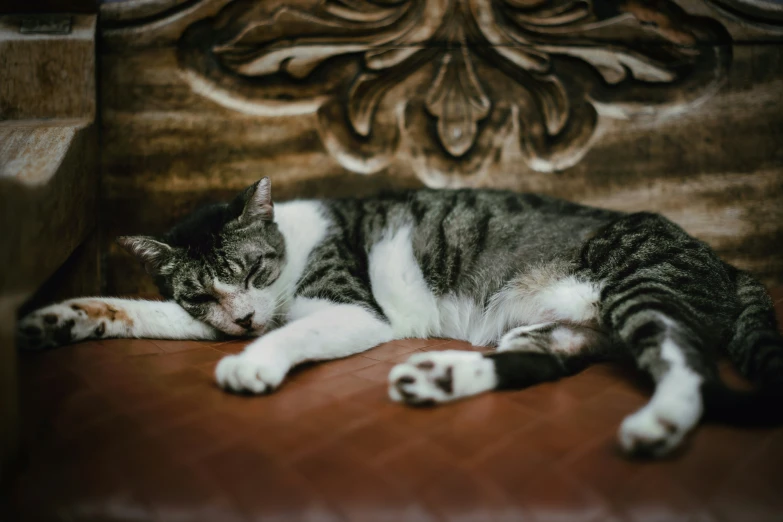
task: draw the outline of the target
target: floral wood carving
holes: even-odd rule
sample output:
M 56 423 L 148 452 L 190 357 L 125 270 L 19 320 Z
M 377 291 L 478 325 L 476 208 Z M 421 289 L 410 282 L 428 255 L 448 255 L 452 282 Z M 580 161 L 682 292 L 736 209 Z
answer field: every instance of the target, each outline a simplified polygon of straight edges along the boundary
M 365 174 L 377 172 L 395 161 L 406 161 L 429 186 L 475 184 L 504 153 L 519 153 L 529 169 L 541 172 L 561 171 L 579 162 L 596 138 L 602 118 L 660 117 L 676 113 L 716 92 L 731 62 L 731 45 L 729 36 L 719 22 L 689 15 L 669 0 L 628 0 L 621 2 L 596 0 L 267 0 L 231 2 L 217 16 L 191 24 L 180 41 L 180 66 L 193 89 L 223 105 L 253 115 L 288 115 L 317 112 L 319 133 L 326 148 L 346 169 Z

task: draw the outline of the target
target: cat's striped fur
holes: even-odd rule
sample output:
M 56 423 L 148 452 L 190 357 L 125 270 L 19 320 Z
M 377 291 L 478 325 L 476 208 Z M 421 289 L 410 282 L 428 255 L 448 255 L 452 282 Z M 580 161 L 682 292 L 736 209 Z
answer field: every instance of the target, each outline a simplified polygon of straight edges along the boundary
M 225 389 L 261 393 L 278 387 L 289 369 L 300 362 L 346 356 L 399 337 L 439 336 L 498 346 L 496 353 L 438 352 L 417 355 L 391 370 L 389 392 L 392 399 L 414 405 L 444 402 L 495 389 L 523 387 L 575 373 L 594 360 L 629 357 L 657 383 L 651 403 L 627 418 L 620 430 L 620 442 L 628 452 L 659 455 L 674 449 L 705 413 L 723 420 L 780 420 L 778 399 L 783 379 L 783 347 L 769 297 L 758 281 L 721 261 L 711 249 L 662 216 L 650 213 L 627 214 L 583 206 L 544 196 L 489 190 L 424 190 L 393 193 L 370 198 L 295 202 L 271 205 L 271 185 L 266 177 L 228 204 L 210 206 L 194 214 L 162 238 L 133 237 L 120 240 L 156 275 L 167 304 L 101 298 L 74 300 L 33 313 L 21 322 L 21 335 L 29 345 L 42 346 L 100 336 L 186 338 L 215 338 L 221 334 L 259 336 L 242 354 L 220 361 L 216 379 Z M 717 377 L 716 356 L 727 352 L 744 374 L 762 384 L 762 392 L 743 395 L 726 389 Z M 97 313 L 101 306 L 109 307 L 114 314 Z

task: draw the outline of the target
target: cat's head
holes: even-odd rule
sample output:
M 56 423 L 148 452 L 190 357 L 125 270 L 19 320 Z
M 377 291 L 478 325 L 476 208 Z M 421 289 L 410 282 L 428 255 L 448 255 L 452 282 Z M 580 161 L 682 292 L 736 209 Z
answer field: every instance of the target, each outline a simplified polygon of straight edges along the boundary
M 270 326 L 282 297 L 272 283 L 278 280 L 286 261 L 285 241 L 274 220 L 274 209 L 271 197 L 271 181 L 265 177 L 245 190 L 230 203 L 213 204 L 198 210 L 179 223 L 161 239 L 144 236 L 129 236 L 118 238 L 118 243 L 143 262 L 148 272 L 154 275 L 159 288 L 166 298 L 174 300 L 193 316 L 230 335 L 241 336 L 257 336 Z

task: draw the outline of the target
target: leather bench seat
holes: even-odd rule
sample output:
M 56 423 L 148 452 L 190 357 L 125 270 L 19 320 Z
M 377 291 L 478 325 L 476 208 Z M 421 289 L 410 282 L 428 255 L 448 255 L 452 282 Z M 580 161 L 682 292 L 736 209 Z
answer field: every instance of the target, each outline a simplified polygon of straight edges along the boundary
M 464 343 L 440 340 L 393 341 L 358 356 L 298 369 L 277 393 L 263 397 L 242 397 L 219 392 L 212 380 L 215 363 L 224 355 L 240 351 L 246 342 L 205 343 L 140 340 L 108 340 L 86 343 L 22 358 L 24 467 L 13 487 L 14 520 L 295 521 L 519 520 L 530 521 L 672 521 L 727 522 L 777 521 L 783 519 L 783 429 L 750 429 L 706 424 L 695 433 L 684 452 L 661 462 L 628 461 L 619 454 L 614 436 L 623 417 L 643 405 L 650 391 L 632 369 L 600 364 L 572 378 L 519 391 L 496 393 L 434 409 L 408 409 L 386 399 L 386 377 L 390 368 L 416 351 L 468 348 Z M 783 291 L 776 292 L 779 317 L 783 311 Z

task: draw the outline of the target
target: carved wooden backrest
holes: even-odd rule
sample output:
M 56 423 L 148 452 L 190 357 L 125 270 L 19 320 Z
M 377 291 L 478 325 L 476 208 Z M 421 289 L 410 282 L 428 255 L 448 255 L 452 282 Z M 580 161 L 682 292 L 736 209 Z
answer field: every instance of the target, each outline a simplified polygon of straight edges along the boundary
M 782 63 L 783 7 L 773 0 L 312 0 L 131 0 L 103 4 L 102 101 L 104 128 L 103 167 L 109 237 L 120 233 L 159 232 L 199 202 L 224 198 L 263 175 L 270 175 L 282 197 L 366 194 L 391 186 L 490 186 L 542 192 L 611 208 L 661 211 L 716 247 L 726 258 L 772 281 L 783 280 L 783 259 L 774 257 L 783 241 L 783 156 L 778 145 L 783 128 Z M 122 292 L 150 288 L 129 260 L 112 256 L 108 289 Z

